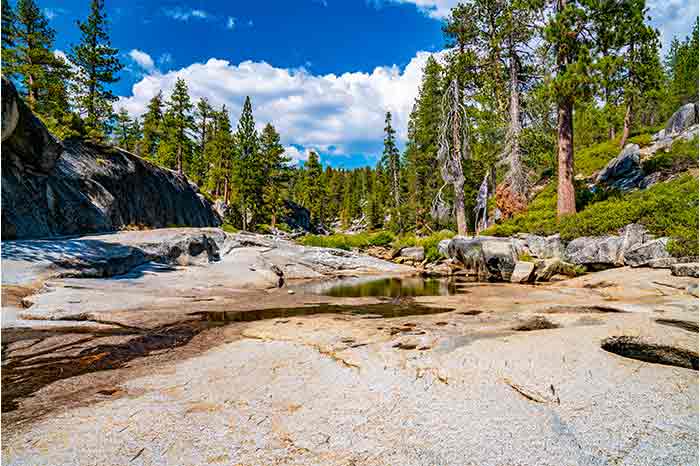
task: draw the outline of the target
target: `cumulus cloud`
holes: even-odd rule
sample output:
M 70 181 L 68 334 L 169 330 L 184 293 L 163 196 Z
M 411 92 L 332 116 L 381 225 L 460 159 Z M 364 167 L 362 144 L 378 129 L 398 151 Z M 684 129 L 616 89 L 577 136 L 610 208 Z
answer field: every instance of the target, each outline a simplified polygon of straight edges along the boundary
M 209 17 L 209 13 L 203 10 L 199 9 L 191 9 L 179 7 L 164 10 L 164 14 L 169 17 L 176 20 L 181 21 L 187 21 L 191 18 L 205 19 Z
M 233 30 L 235 28 L 236 20 L 234 17 L 230 17 L 230 15 L 227 19 L 227 21 L 226 25 L 227 29 Z
M 147 53 L 137 49 L 133 49 L 128 53 L 129 57 L 133 60 L 143 69 L 147 71 L 153 71 L 155 68 L 154 62 L 150 55 Z
M 289 154 L 296 160 L 304 160 L 307 154 L 300 148 L 316 150 L 330 156 L 355 155 L 378 155 L 381 150 L 385 112 L 391 111 L 399 142 L 405 141 L 407 134 L 407 123 L 420 83 L 423 67 L 430 53 L 420 52 L 402 69 L 395 65 L 375 68 L 371 73 L 351 72 L 342 74 L 313 75 L 302 69 L 289 69 L 275 67 L 265 62 L 244 61 L 237 65 L 224 60 L 213 58 L 204 63 L 196 63 L 181 69 L 161 74 L 156 72 L 150 73 L 134 85 L 130 96 L 121 97 L 115 107 L 124 107 L 133 115 L 141 115 L 145 110 L 149 100 L 162 88 L 166 96 L 170 93 L 178 76 L 185 79 L 193 98 L 206 97 L 217 106 L 227 105 L 233 122 L 237 121 L 246 95 L 252 98 L 256 120 L 261 128 L 266 122 L 272 122 L 281 134 L 283 143 L 288 147 Z

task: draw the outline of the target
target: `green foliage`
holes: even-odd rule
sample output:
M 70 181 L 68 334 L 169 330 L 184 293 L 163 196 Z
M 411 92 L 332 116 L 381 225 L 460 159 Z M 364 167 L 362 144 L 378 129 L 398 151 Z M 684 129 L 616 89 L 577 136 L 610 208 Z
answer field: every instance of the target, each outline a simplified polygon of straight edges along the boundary
M 606 164 L 620 153 L 619 138 L 613 140 L 609 140 L 575 152 L 575 172 L 586 176 L 590 176 L 595 172 L 605 167 Z
M 69 59 L 77 70 L 73 80 L 73 91 L 76 96 L 76 104 L 81 113 L 85 115 L 85 123 L 89 130 L 88 133 L 97 134 L 106 132 L 106 124 L 112 113 L 111 103 L 117 99 L 108 86 L 119 79 L 115 76 L 123 67 L 118 58 L 119 51 L 111 46 L 107 28 L 108 24 L 104 9 L 104 0 L 91 0 L 91 13 L 85 22 L 79 21 L 78 25 L 81 32 L 80 43 L 72 47 Z
M 229 223 L 224 223 L 221 228 L 226 232 L 229 233 L 238 233 L 239 231 L 239 229 L 238 229 Z
M 456 234 L 455 232 L 447 230 L 441 230 L 430 235 L 421 237 L 411 234 L 402 235 L 396 238 L 392 243 L 392 247 L 395 249 L 400 249 L 406 247 L 411 247 L 422 246 L 425 251 L 425 256 L 428 261 L 434 261 L 439 259 L 442 257 L 437 248 L 439 242 L 445 239 L 452 239 Z
M 518 255 L 518 261 L 527 262 L 534 262 L 534 258 L 528 253 L 527 252 L 523 252 Z
M 674 104 L 674 109 L 683 104 L 690 102 L 697 102 L 698 98 L 699 64 L 699 50 L 698 45 L 699 25 L 699 21 L 697 18 L 690 36 L 681 41 L 674 37 L 668 52 L 665 63 L 670 79 L 670 93 Z
M 693 167 L 698 167 L 698 138 L 696 137 L 689 141 L 677 140 L 672 146 L 669 152 L 659 151 L 651 157 L 642 162 L 642 167 L 646 173 L 653 173 L 659 171 L 666 171 L 675 173 Z
M 692 176 L 688 175 L 668 182 L 659 183 L 646 190 L 636 191 L 623 195 L 613 193 L 605 199 L 598 202 L 589 201 L 585 208 L 576 214 L 564 217 L 558 222 L 556 216 L 556 188 L 553 182 L 532 201 L 527 212 L 485 231 L 484 233 L 499 236 L 507 236 L 520 232 L 526 232 L 547 235 L 559 232 L 563 240 L 571 240 L 578 237 L 612 234 L 630 223 L 640 223 L 646 226 L 652 234 L 660 236 L 670 236 L 673 240 L 669 249 L 675 255 L 687 255 L 692 256 L 698 254 L 698 179 Z
M 338 234 L 328 235 L 306 235 L 301 239 L 301 243 L 306 246 L 324 247 L 348 250 L 357 249 L 364 249 L 370 246 L 385 246 L 389 244 L 393 241 L 394 237 L 390 232 L 385 231 L 381 231 L 376 233 Z

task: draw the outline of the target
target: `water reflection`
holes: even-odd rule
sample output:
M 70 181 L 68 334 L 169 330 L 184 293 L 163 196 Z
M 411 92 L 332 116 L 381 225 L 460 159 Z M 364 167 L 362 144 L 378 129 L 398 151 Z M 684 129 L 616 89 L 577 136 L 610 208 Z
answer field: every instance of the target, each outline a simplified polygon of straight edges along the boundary
M 345 280 L 335 284 L 317 288 L 314 292 L 335 297 L 404 297 L 427 296 L 441 296 L 452 295 L 467 292 L 460 286 L 466 282 L 453 279 L 445 279 L 414 277 L 407 277 L 401 278 L 394 277 L 388 278 L 364 280 L 358 279 Z

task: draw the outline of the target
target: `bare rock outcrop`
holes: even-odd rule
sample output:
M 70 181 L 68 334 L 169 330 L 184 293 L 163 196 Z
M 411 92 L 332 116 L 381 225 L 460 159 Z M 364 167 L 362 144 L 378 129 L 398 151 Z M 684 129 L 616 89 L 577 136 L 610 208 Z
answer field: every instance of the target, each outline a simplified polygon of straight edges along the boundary
M 2 78 L 2 146 L 3 152 L 2 175 L 2 239 L 34 238 L 113 231 L 131 225 L 141 227 L 192 226 L 197 227 L 218 226 L 221 222 L 212 205 L 185 177 L 170 170 L 161 168 L 131 153 L 114 148 L 74 139 L 61 142 L 55 138 L 21 100 L 11 82 Z

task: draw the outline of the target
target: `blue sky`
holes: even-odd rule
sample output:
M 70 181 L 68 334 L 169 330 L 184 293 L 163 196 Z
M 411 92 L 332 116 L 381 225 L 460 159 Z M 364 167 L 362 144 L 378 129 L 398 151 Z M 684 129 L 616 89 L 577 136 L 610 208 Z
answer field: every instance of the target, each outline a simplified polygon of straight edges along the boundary
M 441 21 L 458 0 L 310 0 L 248 1 L 192 0 L 172 1 L 106 0 L 113 45 L 119 49 L 126 67 L 114 89 L 121 98 L 118 104 L 138 116 L 148 101 L 161 87 L 168 94 L 178 76 L 186 79 L 195 98 L 206 96 L 216 105 L 226 104 L 235 123 L 246 94 L 251 96 L 258 125 L 271 121 L 278 128 L 290 156 L 302 161 L 310 149 L 320 152 L 324 161 L 335 166 L 352 167 L 375 163 L 381 148 L 384 111 L 392 111 L 401 144 L 405 140 L 407 119 L 419 85 L 422 66 L 429 55 L 442 49 Z M 664 44 L 673 34 L 686 35 L 698 14 L 698 0 L 648 0 L 654 24 L 662 31 Z M 89 0 L 38 0 L 57 32 L 56 49 L 66 51 L 79 39 L 75 20 L 88 14 Z

